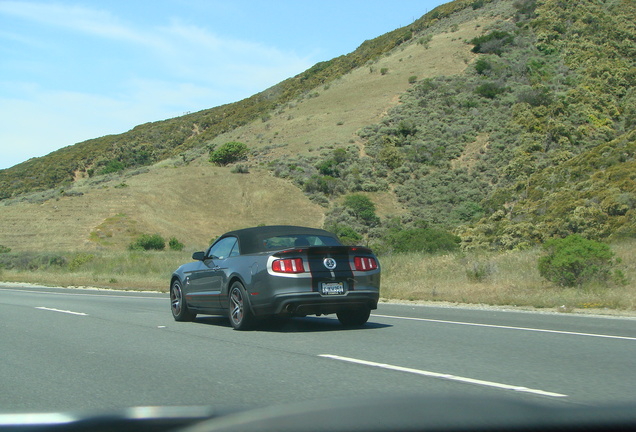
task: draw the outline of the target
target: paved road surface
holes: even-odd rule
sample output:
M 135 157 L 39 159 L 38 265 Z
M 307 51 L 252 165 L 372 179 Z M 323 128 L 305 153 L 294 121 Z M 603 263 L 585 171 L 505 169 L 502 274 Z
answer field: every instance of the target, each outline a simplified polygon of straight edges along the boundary
M 256 406 L 343 396 L 352 398 L 371 395 L 421 394 L 497 396 L 527 399 L 559 404 L 590 404 L 636 400 L 636 319 L 609 318 L 436 307 L 381 304 L 363 329 L 344 329 L 334 317 L 310 317 L 246 332 L 234 331 L 223 317 L 200 317 L 193 323 L 177 323 L 171 317 L 167 294 L 122 292 L 11 286 L 0 285 L 0 412 L 109 409 L 137 405 L 193 405 Z

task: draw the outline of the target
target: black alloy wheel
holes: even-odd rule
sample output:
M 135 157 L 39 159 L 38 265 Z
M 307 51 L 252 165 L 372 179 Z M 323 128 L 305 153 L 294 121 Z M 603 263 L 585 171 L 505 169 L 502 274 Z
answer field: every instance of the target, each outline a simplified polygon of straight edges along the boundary
M 196 317 L 196 313 L 189 311 L 182 292 L 181 282 L 176 278 L 171 285 L 170 294 L 171 309 L 173 316 L 176 321 L 192 321 Z
M 249 300 L 246 292 L 241 282 L 235 281 L 231 286 L 229 294 L 229 319 L 233 328 L 237 330 L 245 330 L 251 327 L 253 320 L 253 315 L 250 309 Z

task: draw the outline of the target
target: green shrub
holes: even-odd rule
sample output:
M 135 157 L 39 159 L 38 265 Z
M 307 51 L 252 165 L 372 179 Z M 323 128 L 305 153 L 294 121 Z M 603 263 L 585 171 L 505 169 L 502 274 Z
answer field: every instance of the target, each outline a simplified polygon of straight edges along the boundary
M 0 253 L 9 253 L 11 250 L 12 249 L 8 247 L 3 245 L 0 245 Z
M 377 159 L 384 164 L 390 169 L 396 169 L 400 167 L 403 163 L 403 159 L 399 150 L 395 146 L 389 145 L 385 145 L 378 154 Z
M 385 240 L 393 251 L 400 253 L 413 252 L 424 252 L 428 253 L 447 252 L 458 250 L 461 238 L 441 229 L 433 228 L 414 228 L 403 230 L 394 230 L 387 235 Z
M 247 174 L 249 173 L 249 168 L 247 165 L 241 164 L 237 164 L 237 165 L 233 167 L 231 171 L 232 173 Z
M 476 70 L 478 74 L 483 75 L 492 70 L 492 65 L 487 60 L 483 58 L 479 58 L 475 63 L 475 70 Z
M 125 165 L 121 162 L 116 160 L 110 160 L 99 172 L 99 174 L 106 174 L 113 173 L 121 171 L 125 169 Z
M 177 251 L 181 251 L 184 249 L 185 245 L 178 240 L 177 238 L 173 237 L 171 237 L 168 243 L 170 250 Z
M 475 93 L 481 96 L 486 98 L 493 99 L 500 94 L 504 93 L 505 89 L 498 84 L 493 82 L 489 82 L 480 85 L 476 88 Z
M 360 194 L 351 194 L 346 196 L 343 203 L 346 208 L 348 208 L 355 217 L 363 221 L 367 226 L 376 226 L 380 221 L 378 217 L 375 213 L 375 205 L 367 196 Z
M 326 227 L 327 230 L 336 234 L 343 244 L 348 245 L 359 245 L 362 240 L 362 236 L 356 232 L 353 228 L 347 225 L 338 224 L 330 227 Z
M 338 163 L 333 159 L 326 159 L 319 162 L 315 167 L 322 175 L 327 176 L 338 177 L 339 173 L 337 167 Z
M 427 49 L 430 47 L 430 43 L 432 40 L 432 35 L 430 34 L 423 36 L 422 37 L 418 39 L 417 43 L 423 46 Z
M 165 250 L 165 240 L 161 235 L 157 234 L 142 234 L 137 240 L 129 245 L 129 250 Z
M 75 271 L 84 264 L 89 262 L 95 259 L 95 255 L 88 253 L 77 253 L 68 263 L 68 269 L 71 271 Z
M 248 147 L 244 143 L 236 142 L 227 142 L 214 151 L 210 154 L 210 162 L 223 166 L 232 163 L 247 159 L 249 151 Z
M 335 195 L 338 191 L 340 183 L 336 178 L 326 175 L 327 176 L 313 175 L 305 182 L 303 188 L 305 192 L 309 194 L 313 194 L 318 192 L 322 193 L 326 195 Z
M 546 242 L 543 249 L 548 253 L 539 259 L 538 268 L 541 276 L 561 286 L 570 287 L 580 287 L 584 284 L 594 280 L 607 281 L 610 277 L 614 254 L 607 244 L 584 238 L 577 234 L 563 238 L 553 239 Z
M 472 50 L 475 53 L 493 53 L 501 56 L 504 47 L 512 43 L 514 38 L 510 33 L 503 31 L 495 30 L 488 34 L 472 39 L 470 42 L 475 45 Z

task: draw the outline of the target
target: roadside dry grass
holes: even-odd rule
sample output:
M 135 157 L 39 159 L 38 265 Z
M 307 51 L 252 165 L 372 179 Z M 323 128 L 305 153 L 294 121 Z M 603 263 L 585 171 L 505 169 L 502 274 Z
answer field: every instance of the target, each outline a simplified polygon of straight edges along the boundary
M 521 306 L 569 312 L 576 309 L 613 310 L 636 310 L 636 255 L 633 250 L 635 241 L 613 244 L 613 249 L 620 260 L 619 267 L 626 276 L 628 284 L 591 285 L 582 289 L 559 287 L 540 277 L 537 267 L 537 261 L 541 253 L 540 249 L 494 254 L 458 254 L 434 256 L 425 256 L 414 254 L 385 256 L 381 261 L 383 274 L 382 286 L 383 298 L 416 301 L 440 301 L 458 303 Z
M 178 266 L 191 260 L 192 251 L 183 251 L 179 252 L 171 251 L 136 251 L 114 252 L 108 252 L 73 254 L 59 254 L 67 257 L 67 264 L 63 266 L 50 266 L 32 270 L 14 270 L 0 269 L 0 280 L 8 282 L 36 283 L 51 286 L 108 288 L 112 289 L 167 292 L 169 287 L 169 280 L 172 273 Z M 73 265 L 72 262 L 79 262 L 79 265 Z
M 615 284 L 590 286 L 583 289 L 559 287 L 542 279 L 537 271 L 537 260 L 542 252 L 538 249 L 498 254 L 477 254 L 473 253 L 432 256 L 417 254 L 399 254 L 380 257 L 382 268 L 382 286 L 381 291 L 383 299 L 395 301 L 438 302 L 457 304 L 481 304 L 532 308 L 562 312 L 585 311 L 605 314 L 636 311 L 636 255 L 634 248 L 636 240 L 616 244 L 612 247 L 620 261 L 619 267 L 624 273 L 628 281 L 627 285 Z M 0 280 L 15 282 L 38 283 L 55 286 L 101 287 L 113 289 L 167 291 L 171 272 L 181 264 L 189 261 L 193 250 L 179 252 L 103 252 L 92 254 L 93 258 L 88 260 L 82 258 L 89 254 L 68 254 L 68 265 L 26 271 L 0 270 Z

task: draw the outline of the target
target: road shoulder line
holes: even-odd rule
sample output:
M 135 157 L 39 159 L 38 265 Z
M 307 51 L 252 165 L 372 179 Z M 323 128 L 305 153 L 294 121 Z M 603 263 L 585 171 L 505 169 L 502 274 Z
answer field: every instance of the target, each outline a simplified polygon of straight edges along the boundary
M 568 395 L 520 386 L 506 384 L 446 374 L 404 367 L 352 358 L 329 354 L 320 354 L 319 357 L 368 366 L 376 367 L 389 370 L 414 374 L 429 377 L 472 384 L 504 390 L 510 390 L 544 396 L 561 398 L 568 397 Z
M 87 313 L 77 312 L 67 310 L 63 310 L 41 306 L 42 307 L 35 307 L 35 309 L 50 311 L 68 314 L 82 316 L 88 316 L 88 314 Z
M 430 322 L 446 324 L 450 324 L 470 326 L 494 328 L 515 330 L 535 332 L 549 333 L 582 336 L 626 340 L 636 341 L 636 337 L 609 335 L 591 333 L 575 332 L 557 330 L 543 329 L 524 327 L 506 326 L 490 324 L 473 323 L 457 321 L 440 320 L 434 319 L 410 317 L 405 317 L 377 314 L 372 314 L 371 316 L 375 317 L 406 320 Z

